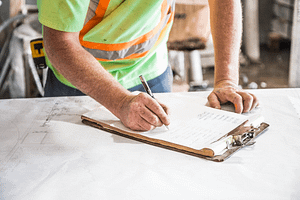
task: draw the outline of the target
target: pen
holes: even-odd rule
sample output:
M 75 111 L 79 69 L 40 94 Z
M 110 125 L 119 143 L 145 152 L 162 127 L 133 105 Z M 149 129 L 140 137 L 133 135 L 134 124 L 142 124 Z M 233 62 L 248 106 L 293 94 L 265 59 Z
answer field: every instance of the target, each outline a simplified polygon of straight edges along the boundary
M 144 88 L 147 93 L 154 99 L 155 99 L 155 98 L 152 92 L 145 79 L 143 76 L 144 75 L 140 75 L 139 77 Z
M 155 98 L 152 92 L 145 79 L 143 75 L 140 75 L 139 77 L 144 88 L 147 93 L 154 99 L 155 99 Z M 165 125 L 168 130 L 169 130 L 169 127 Z

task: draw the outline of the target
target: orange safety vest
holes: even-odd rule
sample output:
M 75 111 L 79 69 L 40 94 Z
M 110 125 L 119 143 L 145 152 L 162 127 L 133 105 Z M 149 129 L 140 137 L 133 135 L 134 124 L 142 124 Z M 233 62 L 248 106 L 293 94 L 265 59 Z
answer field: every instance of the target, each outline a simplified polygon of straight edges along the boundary
M 84 26 L 80 33 L 79 39 L 82 46 L 90 53 L 99 61 L 124 60 L 129 59 L 140 58 L 146 56 L 150 51 L 154 47 L 159 44 L 164 37 L 166 33 L 168 28 L 171 24 L 173 20 L 174 16 L 175 8 L 175 0 L 164 0 L 161 6 L 161 18 L 159 23 L 152 30 L 145 34 L 131 41 L 120 43 L 109 44 L 99 43 L 84 40 L 84 36 L 100 22 L 101 22 L 108 7 L 110 0 L 101 0 L 98 4 L 95 14 Z

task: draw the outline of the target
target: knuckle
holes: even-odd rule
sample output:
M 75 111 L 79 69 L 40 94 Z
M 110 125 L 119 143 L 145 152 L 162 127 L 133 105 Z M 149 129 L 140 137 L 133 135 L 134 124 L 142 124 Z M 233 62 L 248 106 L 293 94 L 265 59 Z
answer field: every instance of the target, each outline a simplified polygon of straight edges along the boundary
M 253 96 L 253 102 L 259 103 L 258 102 L 258 100 L 256 96 Z
M 235 95 L 233 98 L 233 102 L 236 103 L 242 101 L 242 97 L 239 95 Z
M 148 122 L 151 124 L 156 124 L 156 122 L 155 117 L 151 116 L 150 115 Z
M 250 109 L 250 104 L 246 105 L 244 105 L 243 112 L 248 112 Z
M 253 97 L 251 95 L 247 95 L 244 99 L 247 101 L 253 101 Z
M 212 100 L 213 100 L 212 94 L 210 94 L 207 98 L 209 101 Z
M 137 112 L 137 114 L 141 115 L 141 116 L 145 115 L 145 110 L 144 110 L 140 108 L 139 108 Z
M 158 117 L 154 117 L 152 121 L 152 124 L 156 125 L 160 125 L 161 124 L 159 118 Z
M 159 122 L 158 116 L 157 118 L 155 115 L 151 115 L 153 116 L 149 116 L 148 122 L 153 125 L 157 125 Z
M 227 92 L 234 93 L 235 91 L 235 89 L 231 87 L 228 87 L 225 89 L 229 91 Z
M 134 110 L 140 110 L 141 108 L 142 107 L 140 102 L 136 101 L 131 104 L 131 108 Z
M 130 106 L 132 108 L 136 108 L 138 104 L 138 103 L 139 102 L 135 101 L 131 103 Z

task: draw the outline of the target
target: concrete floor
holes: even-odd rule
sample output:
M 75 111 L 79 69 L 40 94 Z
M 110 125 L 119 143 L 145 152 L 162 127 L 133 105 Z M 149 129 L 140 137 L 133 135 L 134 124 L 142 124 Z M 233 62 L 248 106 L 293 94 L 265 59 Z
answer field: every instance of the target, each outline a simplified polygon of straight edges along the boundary
M 279 51 L 275 52 L 270 50 L 266 45 L 262 45 L 260 49 L 260 63 L 254 63 L 246 62 L 240 66 L 240 80 L 239 84 L 245 89 L 249 88 L 253 89 L 258 88 L 288 88 L 289 59 L 290 61 L 290 44 L 287 42 L 282 44 Z M 214 71 L 214 67 L 207 67 L 203 69 L 203 79 L 208 82 L 208 90 L 212 89 L 213 85 L 214 77 L 213 79 Z M 189 90 L 189 85 L 185 84 L 174 81 L 173 92 L 183 92 Z

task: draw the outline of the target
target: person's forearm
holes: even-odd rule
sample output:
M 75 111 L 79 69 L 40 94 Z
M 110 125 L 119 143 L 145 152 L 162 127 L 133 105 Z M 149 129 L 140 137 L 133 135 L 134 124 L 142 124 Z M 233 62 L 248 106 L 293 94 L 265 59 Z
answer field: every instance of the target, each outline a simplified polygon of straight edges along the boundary
M 222 81 L 229 81 L 235 84 L 238 84 L 239 74 L 239 55 L 241 42 L 242 30 L 242 17 L 241 4 L 240 0 L 209 0 L 210 11 L 211 27 L 215 53 L 215 85 Z
M 79 42 L 73 42 L 78 40 L 75 38 L 74 40 L 73 36 L 64 38 L 55 37 L 50 30 L 44 31 L 44 40 L 46 52 L 49 59 L 53 65 L 67 80 L 84 93 L 90 96 L 107 108 L 118 117 L 119 113 L 118 112 L 120 108 L 120 103 L 130 92 L 121 86 L 100 64 L 92 55 L 82 48 Z

